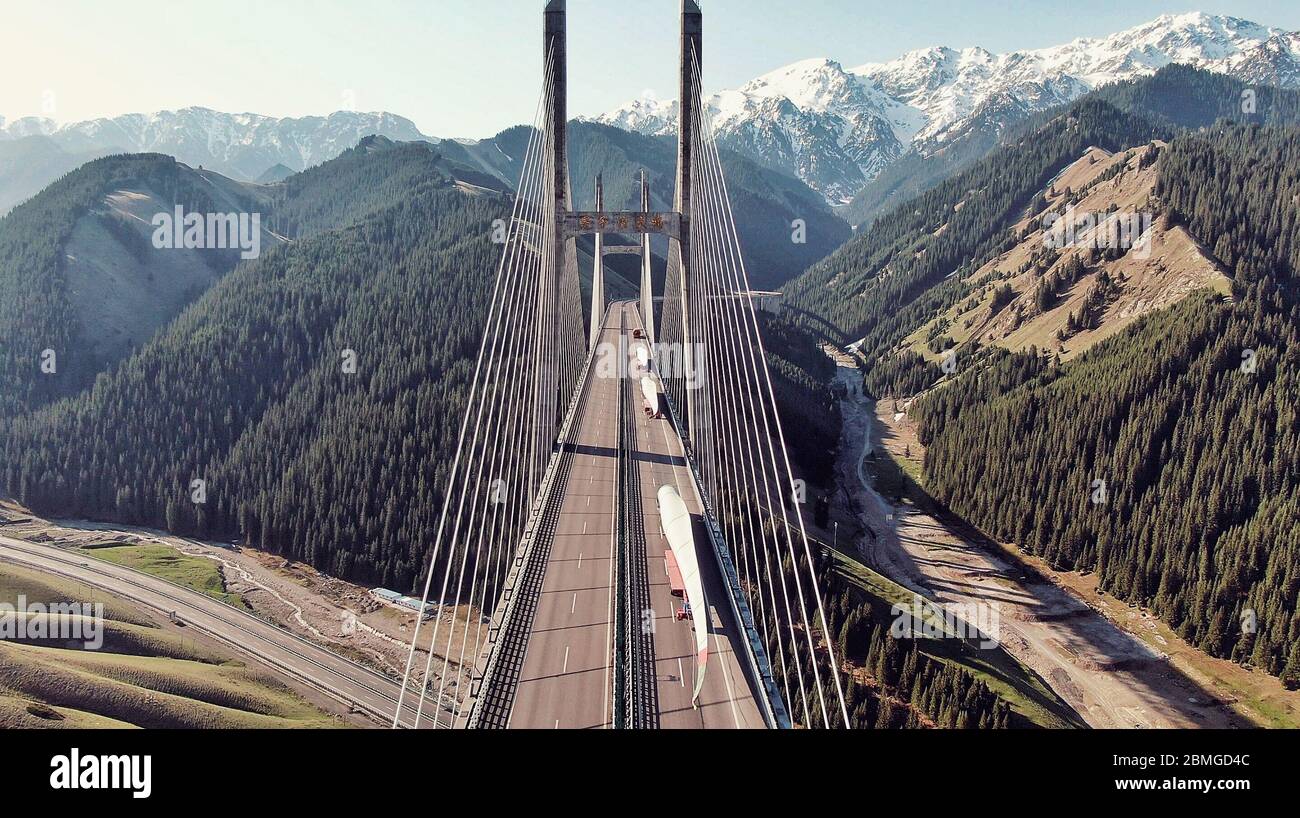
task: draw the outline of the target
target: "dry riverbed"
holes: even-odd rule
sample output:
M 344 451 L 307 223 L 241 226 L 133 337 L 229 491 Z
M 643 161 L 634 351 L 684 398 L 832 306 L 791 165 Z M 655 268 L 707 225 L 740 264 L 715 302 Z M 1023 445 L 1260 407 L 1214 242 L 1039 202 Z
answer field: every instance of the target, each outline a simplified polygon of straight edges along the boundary
M 1012 548 L 989 542 L 954 519 L 939 520 L 904 498 L 892 503 L 874 490 L 873 458 L 890 457 L 909 473 L 917 476 L 924 454 L 905 409 L 888 400 L 876 405 L 861 394 L 858 371 L 848 357 L 836 354 L 838 380 L 846 386 L 841 402 L 844 424 L 836 470 L 838 511 L 852 516 L 860 530 L 856 549 L 866 564 L 904 586 L 942 604 L 997 606 L 1000 643 L 1017 659 L 1036 672 L 1093 727 L 1213 727 L 1294 725 L 1300 717 L 1300 694 L 1286 691 L 1275 678 L 1206 656 L 1191 648 L 1148 612 L 1097 593 L 1095 577 L 1057 572 Z

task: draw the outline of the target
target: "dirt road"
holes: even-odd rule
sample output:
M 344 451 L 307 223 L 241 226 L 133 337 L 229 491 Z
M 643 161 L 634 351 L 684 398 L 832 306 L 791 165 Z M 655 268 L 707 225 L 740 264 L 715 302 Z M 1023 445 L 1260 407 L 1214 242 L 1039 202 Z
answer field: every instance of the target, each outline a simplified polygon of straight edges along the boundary
M 844 421 L 836 478 L 841 487 L 852 487 L 836 495 L 864 528 L 857 549 L 866 563 L 891 579 L 943 605 L 996 605 L 999 641 L 1012 655 L 1043 677 L 1092 727 L 1243 727 L 1245 719 L 1168 662 L 1167 658 L 1140 642 L 1067 590 L 1027 573 L 905 501 L 894 506 L 873 489 L 864 461 L 875 451 L 888 447 L 901 460 L 907 452 L 919 458 L 919 444 L 909 434 L 905 417 L 895 418 L 891 408 L 877 407 L 861 393 L 861 378 L 851 361 L 837 357 L 837 379 L 846 387 L 841 402 Z

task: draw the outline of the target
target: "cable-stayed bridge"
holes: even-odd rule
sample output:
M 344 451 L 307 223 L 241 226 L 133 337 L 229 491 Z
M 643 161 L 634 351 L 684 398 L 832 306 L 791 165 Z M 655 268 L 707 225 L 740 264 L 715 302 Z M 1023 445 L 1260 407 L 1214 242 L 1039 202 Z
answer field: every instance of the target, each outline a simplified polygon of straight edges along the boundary
M 574 211 L 567 148 L 566 10 L 563 0 L 545 4 L 542 92 L 522 171 L 435 543 L 429 551 L 423 597 L 427 618 L 416 625 L 395 724 L 409 725 L 402 712 L 440 711 L 439 721 L 467 728 L 832 728 L 848 726 L 839 671 L 789 460 L 713 128 L 701 91 L 702 15 L 695 0 L 683 0 L 676 192 L 672 211 L 654 211 L 643 173 L 640 210 L 606 210 L 601 180 L 597 179 L 594 211 Z M 604 258 L 615 252 L 641 257 L 640 299 L 607 303 Z M 595 250 L 589 301 L 582 293 L 577 240 L 591 235 Z M 651 236 L 666 237 L 669 257 L 661 294 L 655 294 Z M 613 235 L 636 236 L 637 244 L 605 245 Z

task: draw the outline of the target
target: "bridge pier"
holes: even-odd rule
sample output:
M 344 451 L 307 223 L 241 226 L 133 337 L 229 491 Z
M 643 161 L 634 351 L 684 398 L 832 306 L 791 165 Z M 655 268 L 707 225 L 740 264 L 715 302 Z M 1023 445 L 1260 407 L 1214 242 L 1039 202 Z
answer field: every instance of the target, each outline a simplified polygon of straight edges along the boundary
M 647 174 L 642 172 L 640 210 L 606 212 L 602 177 L 596 176 L 594 211 L 574 212 L 567 152 L 567 33 L 565 0 L 547 0 L 544 17 L 544 57 L 548 70 L 542 128 L 528 189 L 548 189 L 534 204 L 539 216 L 541 266 L 519 268 L 535 288 L 541 320 L 535 339 L 535 402 L 527 427 L 547 439 L 537 450 L 544 463 L 531 512 L 488 629 L 488 641 L 474 659 L 470 699 L 461 703 L 465 726 L 566 727 L 789 727 L 791 723 L 765 642 L 767 624 L 756 620 L 706 485 L 697 449 L 716 459 L 718 393 L 701 383 L 706 369 L 696 345 L 720 355 L 719 337 L 750 336 L 748 324 L 718 328 L 707 308 L 717 297 L 715 230 L 701 230 L 699 248 L 692 245 L 692 200 L 715 202 L 713 150 L 701 118 L 702 15 L 697 0 L 681 0 L 680 116 L 674 209 L 653 213 Z M 699 562 L 710 613 L 711 650 L 703 697 L 686 687 L 687 661 L 696 654 L 694 633 L 676 618 L 677 601 L 668 570 L 670 546 L 652 516 L 659 486 L 681 487 L 701 554 L 715 553 Z M 620 348 L 614 360 L 626 363 L 629 340 L 642 332 L 652 344 L 663 339 L 683 345 L 672 357 L 682 369 L 663 373 L 678 397 L 667 420 L 642 415 L 640 381 L 601 375 L 596 349 Z M 641 254 L 641 315 L 630 301 L 606 304 L 605 253 Z M 593 234 L 595 246 L 587 354 L 582 354 L 576 239 Z M 665 293 L 665 311 L 655 322 L 650 235 L 657 233 L 669 239 L 668 289 L 680 293 Z M 639 234 L 639 245 L 605 246 L 605 233 Z M 763 548 L 733 527 L 736 548 Z M 697 158 L 708 171 L 692 179 Z M 701 221 L 712 213 L 701 204 Z M 570 371 L 576 388 L 567 392 Z

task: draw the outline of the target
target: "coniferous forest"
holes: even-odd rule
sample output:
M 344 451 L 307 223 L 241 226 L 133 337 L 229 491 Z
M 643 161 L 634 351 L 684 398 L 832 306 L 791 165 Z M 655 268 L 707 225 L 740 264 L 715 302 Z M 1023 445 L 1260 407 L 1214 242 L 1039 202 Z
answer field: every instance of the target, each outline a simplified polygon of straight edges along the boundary
M 477 344 L 499 250 L 491 241 L 491 223 L 509 213 L 509 200 L 498 194 L 466 195 L 442 169 L 440 157 L 426 146 L 362 146 L 287 188 L 277 219 L 307 236 L 239 266 L 135 354 L 76 396 L 0 421 L 0 482 L 23 502 L 39 510 L 162 527 L 174 532 L 216 538 L 243 537 L 250 544 L 359 581 L 410 588 L 432 535 Z M 191 503 L 189 486 L 198 478 L 206 483 L 206 504 Z M 395 177 L 407 195 L 394 198 L 387 189 Z M 355 372 L 344 371 L 346 351 L 355 353 Z M 347 185 L 350 205 L 338 205 L 340 185 Z
M 71 308 L 59 258 L 73 224 L 109 192 L 124 187 L 148 189 L 195 212 L 223 209 L 203 194 L 206 182 L 190 169 L 164 156 L 109 157 L 78 170 L 0 222 L 0 275 L 8 285 L 0 302 L 0 325 L 9 341 L 0 351 L 6 403 L 0 407 L 0 488 L 41 513 L 117 521 L 212 539 L 234 539 L 358 582 L 411 590 L 434 535 L 500 250 L 491 240 L 494 220 L 509 217 L 512 195 L 501 184 L 427 144 L 368 137 L 351 151 L 247 198 L 241 206 L 263 211 L 263 227 L 289 240 L 249 262 L 223 256 L 220 279 L 154 337 L 121 361 L 76 361 L 85 332 Z M 781 404 L 806 415 L 809 393 L 823 411 L 833 402 L 821 381 L 825 364 L 811 337 L 773 321 L 782 341 L 771 356 Z M 736 180 L 743 201 L 762 207 L 765 219 L 790 222 L 781 208 L 812 194 L 792 179 L 776 185 L 770 172 L 752 169 Z M 806 470 L 825 472 L 838 430 L 832 417 L 813 414 L 819 424 L 794 440 L 791 456 Z M 619 151 L 600 142 L 607 129 L 587 128 L 582 155 L 597 165 Z M 71 351 L 56 378 L 41 375 L 36 352 L 48 346 Z M 205 481 L 206 503 L 192 502 L 192 481 Z
M 1162 161 L 1159 191 L 1171 218 L 1197 237 L 1233 275 L 1233 299 L 1201 295 L 1148 318 L 1062 367 L 1035 353 L 996 356 L 987 369 L 974 368 L 952 388 L 936 389 L 919 403 L 927 484 L 942 501 L 998 538 L 1017 543 L 1063 568 L 1097 571 L 1105 591 L 1150 606 L 1191 643 L 1214 655 L 1249 662 L 1300 686 L 1300 404 L 1300 230 L 1293 207 L 1277 206 L 1300 198 L 1300 132 L 1223 124 L 1209 132 L 1176 138 Z
M 1105 592 L 1150 607 L 1192 644 L 1211 654 L 1251 663 L 1300 687 L 1300 465 L 1299 297 L 1300 116 L 1296 92 L 1261 89 L 1258 110 L 1242 111 L 1242 82 L 1173 65 L 1148 79 L 1112 86 L 1014 127 L 989 156 L 884 216 L 789 286 L 788 314 L 800 324 L 841 344 L 861 339 L 866 385 L 875 396 L 922 396 L 913 409 L 926 450 L 925 487 L 952 510 L 999 540 L 1017 544 L 1062 568 L 1097 572 Z M 1158 182 L 1151 204 L 1169 228 L 1184 228 L 1232 282 L 1231 298 L 1204 291 L 1151 315 L 1064 365 L 1047 350 L 1008 351 L 964 343 L 956 349 L 956 382 L 899 342 L 935 316 L 972 296 L 968 274 L 1021 241 L 1015 226 L 1059 171 L 1092 145 L 1119 152 L 1153 139 L 1171 143 L 1158 154 Z M 1079 321 L 1099 321 L 1104 304 Z

